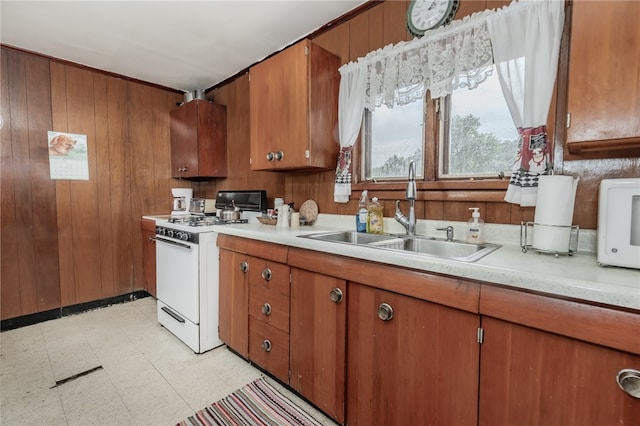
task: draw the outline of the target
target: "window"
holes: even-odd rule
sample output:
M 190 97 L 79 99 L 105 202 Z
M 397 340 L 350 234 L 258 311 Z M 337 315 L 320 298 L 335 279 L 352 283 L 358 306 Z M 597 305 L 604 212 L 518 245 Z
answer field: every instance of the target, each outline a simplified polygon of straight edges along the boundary
M 444 99 L 441 109 L 439 128 L 439 177 L 496 177 L 500 174 L 509 175 L 517 152 L 519 136 L 512 120 L 496 74 L 494 74 L 472 91 L 465 88 L 458 89 Z
M 422 178 L 424 174 L 423 158 L 424 148 L 424 102 L 413 102 L 405 105 L 396 105 L 392 109 L 385 106 L 378 107 L 374 112 L 365 109 L 364 120 L 364 135 L 363 176 L 365 180 L 380 179 L 406 179 L 408 175 L 409 164 L 412 160 L 416 161 L 416 178 Z
M 509 175 L 516 153 L 519 139 L 501 90 L 498 78 L 495 73 L 472 91 L 465 88 L 455 90 L 453 94 L 441 100 L 439 119 L 439 145 L 438 178 L 445 178 L 496 177 L 500 174 Z M 373 112 L 366 110 L 364 115 L 363 132 L 364 149 L 362 162 L 363 178 L 367 180 L 407 179 L 409 161 L 416 160 L 416 177 L 422 179 L 424 175 L 424 145 L 425 125 L 424 102 L 415 102 L 397 107 L 391 109 L 384 106 L 379 107 Z

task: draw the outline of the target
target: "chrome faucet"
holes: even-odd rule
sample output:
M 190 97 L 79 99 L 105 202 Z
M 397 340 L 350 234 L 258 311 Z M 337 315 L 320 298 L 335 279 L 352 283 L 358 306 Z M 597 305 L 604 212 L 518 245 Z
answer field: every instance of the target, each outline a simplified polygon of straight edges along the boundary
M 415 235 L 416 222 L 415 211 L 416 190 L 415 173 L 415 162 L 411 161 L 409 165 L 409 171 L 408 182 L 406 192 L 406 198 L 409 202 L 410 208 L 408 217 L 403 214 L 400 209 L 400 200 L 396 200 L 396 209 L 394 217 L 397 221 L 405 227 L 408 235 Z

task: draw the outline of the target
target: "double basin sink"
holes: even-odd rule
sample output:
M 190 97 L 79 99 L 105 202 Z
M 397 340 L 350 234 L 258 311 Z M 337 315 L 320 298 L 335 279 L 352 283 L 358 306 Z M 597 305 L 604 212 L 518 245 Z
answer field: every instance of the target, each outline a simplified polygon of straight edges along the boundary
M 472 244 L 459 241 L 450 241 L 423 236 L 394 234 L 371 234 L 352 231 L 337 231 L 303 235 L 299 237 L 323 241 L 359 246 L 421 254 L 428 256 L 467 262 L 472 262 L 476 261 L 501 247 L 500 245 L 486 243 L 482 244 Z

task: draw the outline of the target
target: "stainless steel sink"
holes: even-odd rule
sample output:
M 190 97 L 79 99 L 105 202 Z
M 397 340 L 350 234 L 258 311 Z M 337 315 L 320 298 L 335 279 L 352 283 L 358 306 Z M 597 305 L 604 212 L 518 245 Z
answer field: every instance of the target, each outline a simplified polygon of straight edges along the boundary
M 386 234 L 373 234 L 351 231 L 340 231 L 336 232 L 329 232 L 300 236 L 302 237 L 320 240 L 352 244 L 363 245 L 374 243 L 376 243 L 387 240 L 397 239 L 398 236 Z
M 370 234 L 351 231 L 341 231 L 302 235 L 300 237 L 330 242 L 364 246 L 381 249 L 416 253 L 422 255 L 468 262 L 474 262 L 501 247 L 495 244 L 471 244 L 459 241 L 449 241 L 427 237 L 417 236 L 386 234 Z

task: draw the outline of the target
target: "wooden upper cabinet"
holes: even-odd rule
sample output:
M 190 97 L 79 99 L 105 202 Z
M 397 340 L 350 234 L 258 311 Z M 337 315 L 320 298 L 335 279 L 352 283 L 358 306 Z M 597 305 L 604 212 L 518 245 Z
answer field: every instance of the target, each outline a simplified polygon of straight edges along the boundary
M 226 128 L 226 107 L 204 100 L 194 100 L 184 104 L 170 112 L 171 146 L 171 177 L 176 178 L 194 178 L 227 177 Z
M 304 40 L 250 68 L 250 122 L 251 170 L 328 169 L 335 167 L 339 147 L 337 135 L 337 122 L 340 61 L 339 57 L 308 40 Z
M 640 153 L 640 59 L 640 32 L 636 23 L 640 15 L 640 1 L 601 1 L 573 0 L 572 13 L 568 92 L 568 113 L 567 146 L 570 154 L 608 152 L 605 156 L 618 156 L 614 153 L 627 154 Z

